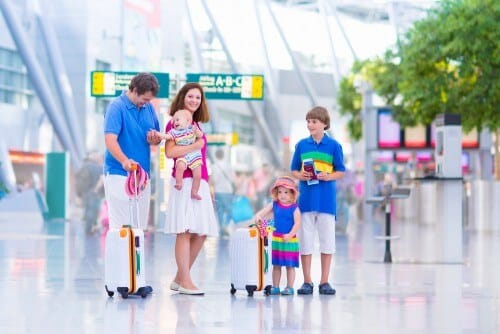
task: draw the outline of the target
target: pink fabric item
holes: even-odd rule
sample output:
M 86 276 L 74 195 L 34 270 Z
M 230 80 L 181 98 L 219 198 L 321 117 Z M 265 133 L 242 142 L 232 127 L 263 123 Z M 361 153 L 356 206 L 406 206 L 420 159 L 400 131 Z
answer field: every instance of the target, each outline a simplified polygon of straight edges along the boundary
M 106 200 L 104 200 L 103 202 L 102 200 L 101 206 L 99 212 L 98 218 L 101 223 L 101 226 L 104 228 L 108 229 L 109 227 L 109 214 L 108 205 Z
M 139 195 L 144 190 L 147 185 L 149 181 L 149 177 L 146 171 L 139 165 L 137 165 L 137 169 L 135 171 L 129 172 L 125 184 L 125 190 L 127 194 L 130 198 L 134 198 Z M 134 179 L 137 178 L 137 180 Z

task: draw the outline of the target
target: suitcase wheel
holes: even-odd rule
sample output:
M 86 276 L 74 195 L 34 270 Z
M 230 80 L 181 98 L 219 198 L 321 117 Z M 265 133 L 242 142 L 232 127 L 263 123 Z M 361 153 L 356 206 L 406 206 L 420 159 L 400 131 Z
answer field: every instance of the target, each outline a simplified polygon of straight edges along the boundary
M 117 290 L 120 294 L 123 299 L 129 298 L 128 297 L 128 288 L 126 287 L 118 287 Z
M 255 286 L 246 286 L 246 289 L 249 297 L 252 297 L 257 287 Z
M 141 296 L 143 298 L 147 297 L 148 291 L 149 290 L 145 287 L 142 287 L 138 289 L 137 294 Z
M 252 297 L 253 296 L 253 292 L 257 290 L 257 286 L 255 285 L 249 285 L 245 286 L 245 288 L 246 289 L 248 293 L 248 297 Z
M 107 286 L 105 286 L 105 291 L 106 289 L 107 294 L 109 297 L 113 297 L 114 295 L 114 291 L 110 290 L 109 291 Z

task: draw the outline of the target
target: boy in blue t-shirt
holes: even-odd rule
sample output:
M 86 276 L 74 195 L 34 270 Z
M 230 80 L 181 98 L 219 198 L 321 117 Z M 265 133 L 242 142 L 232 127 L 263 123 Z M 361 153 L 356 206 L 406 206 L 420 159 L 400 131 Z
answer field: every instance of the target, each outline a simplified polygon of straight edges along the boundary
M 299 141 L 296 145 L 291 164 L 292 175 L 299 180 L 299 198 L 298 203 L 302 216 L 302 222 L 298 234 L 300 242 L 299 246 L 304 280 L 302 287 L 297 290 L 298 294 L 313 294 L 313 285 L 311 275 L 311 261 L 314 248 L 314 236 L 316 229 L 318 233 L 321 257 L 321 277 L 319 287 L 319 294 L 334 295 L 336 291 L 331 286 L 328 280 L 335 247 L 336 190 L 335 181 L 343 177 L 345 170 L 342 147 L 336 140 L 324 133 L 330 126 L 330 119 L 327 109 L 316 105 L 306 115 L 307 127 L 311 135 Z M 314 171 L 305 170 L 303 161 L 313 159 Z M 320 182 L 309 182 L 315 178 Z

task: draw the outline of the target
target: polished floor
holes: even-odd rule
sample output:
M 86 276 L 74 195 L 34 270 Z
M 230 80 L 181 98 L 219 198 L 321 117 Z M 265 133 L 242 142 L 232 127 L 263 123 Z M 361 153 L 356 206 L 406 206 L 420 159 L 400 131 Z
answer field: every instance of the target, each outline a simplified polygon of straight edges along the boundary
M 194 280 L 206 291 L 205 297 L 181 295 L 167 289 L 174 274 L 173 238 L 166 234 L 147 232 L 145 240 L 147 259 L 147 280 L 155 292 L 146 298 L 108 298 L 103 287 L 104 266 L 103 259 L 104 236 L 99 233 L 87 237 L 79 220 L 63 222 L 53 221 L 40 223 L 2 218 L 0 212 L 0 276 L 1 290 L 0 333 L 271 333 L 500 333 L 500 233 L 464 231 L 464 264 L 445 264 L 433 260 L 433 252 L 441 242 L 435 238 L 435 227 L 411 221 L 393 220 L 393 232 L 401 237 L 392 243 L 393 264 L 383 264 L 384 242 L 373 238 L 384 231 L 383 219 L 375 218 L 372 223 L 351 222 L 346 235 L 337 235 L 337 254 L 331 280 L 338 293 L 334 296 L 319 295 L 316 290 L 312 296 L 263 296 L 260 292 L 251 298 L 239 290 L 234 297 L 230 293 L 228 239 L 209 239 L 193 269 Z M 315 256 L 313 262 L 314 277 L 319 278 L 319 258 Z M 302 284 L 302 274 L 298 269 L 295 288 Z

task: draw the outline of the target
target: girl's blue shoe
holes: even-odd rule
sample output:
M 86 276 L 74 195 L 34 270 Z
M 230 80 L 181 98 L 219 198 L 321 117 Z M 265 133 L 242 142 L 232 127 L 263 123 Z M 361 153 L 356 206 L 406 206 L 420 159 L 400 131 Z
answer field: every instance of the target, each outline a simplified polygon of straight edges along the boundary
M 286 287 L 285 289 L 281 291 L 281 295 L 294 295 L 294 289 L 291 287 Z
M 270 295 L 280 295 L 280 291 L 279 287 L 272 287 L 270 291 Z

